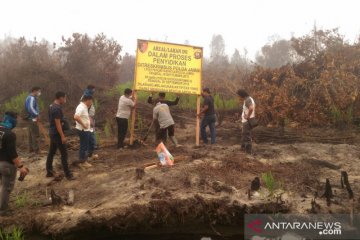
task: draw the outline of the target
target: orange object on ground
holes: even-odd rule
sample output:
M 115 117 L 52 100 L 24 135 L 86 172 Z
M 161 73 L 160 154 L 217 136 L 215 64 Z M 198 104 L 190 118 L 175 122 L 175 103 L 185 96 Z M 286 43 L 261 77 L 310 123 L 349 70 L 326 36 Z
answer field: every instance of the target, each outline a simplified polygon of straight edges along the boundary
M 162 141 L 156 148 L 156 152 L 157 152 L 161 165 L 165 166 L 166 165 L 172 166 L 174 163 L 174 158 L 163 143 Z

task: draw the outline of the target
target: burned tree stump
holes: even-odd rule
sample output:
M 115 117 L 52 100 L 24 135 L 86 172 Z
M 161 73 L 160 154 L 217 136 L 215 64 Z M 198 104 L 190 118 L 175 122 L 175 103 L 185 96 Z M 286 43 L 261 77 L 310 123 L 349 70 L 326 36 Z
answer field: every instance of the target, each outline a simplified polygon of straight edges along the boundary
M 327 201 L 327 205 L 329 206 L 331 202 L 330 203 L 331 197 L 332 199 L 334 195 L 333 194 L 332 188 L 330 183 L 329 179 L 326 179 L 325 190 L 325 191 L 322 197 L 325 197 Z
M 341 174 L 341 184 L 342 188 L 346 187 L 347 191 L 348 191 L 349 199 L 353 199 L 354 195 L 352 190 L 350 186 L 350 184 L 348 180 L 348 175 L 346 171 L 342 171 Z
M 136 170 L 136 178 L 137 180 L 141 180 L 145 175 L 145 173 L 144 168 L 136 168 L 135 172 Z
M 311 206 L 310 213 L 311 213 L 315 214 L 319 212 L 320 208 L 320 205 L 316 203 L 316 198 L 313 198 L 311 201 Z
M 258 191 L 260 188 L 260 181 L 259 177 L 255 177 L 253 181 L 251 183 L 251 191 Z
M 51 189 L 51 197 L 52 205 L 60 205 L 63 201 L 61 197 L 57 195 L 53 189 Z

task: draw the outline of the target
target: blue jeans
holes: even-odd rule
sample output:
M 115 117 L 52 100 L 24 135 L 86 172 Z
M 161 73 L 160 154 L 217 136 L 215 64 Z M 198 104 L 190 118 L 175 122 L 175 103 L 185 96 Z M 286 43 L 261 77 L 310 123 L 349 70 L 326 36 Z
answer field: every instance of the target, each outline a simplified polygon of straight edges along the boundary
M 89 146 L 88 157 L 92 157 L 94 151 L 96 146 L 96 136 L 94 131 L 90 133 L 89 144 Z
M 200 131 L 203 141 L 206 145 L 208 142 L 206 130 L 206 127 L 209 126 L 211 138 L 211 144 L 215 144 L 216 142 L 216 131 L 215 126 L 216 120 L 216 116 L 215 114 L 213 115 L 206 115 L 202 118 L 201 122 Z
M 80 140 L 79 158 L 79 162 L 81 163 L 86 161 L 88 159 L 90 147 L 90 142 L 91 132 L 89 131 L 82 131 L 78 130 L 77 129 Z

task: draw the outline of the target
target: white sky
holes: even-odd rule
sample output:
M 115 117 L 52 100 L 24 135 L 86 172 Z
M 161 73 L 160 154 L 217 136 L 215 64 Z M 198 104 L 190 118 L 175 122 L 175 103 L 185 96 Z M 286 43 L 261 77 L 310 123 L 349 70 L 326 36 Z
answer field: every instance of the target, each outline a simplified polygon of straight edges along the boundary
M 25 36 L 30 39 L 36 36 L 38 40 L 45 38 L 51 42 L 61 43 L 61 36 L 69 37 L 73 32 L 87 33 L 91 36 L 101 32 L 116 40 L 124 47 L 123 52 L 135 53 L 136 38 L 183 43 L 187 40 L 193 45 L 203 46 L 206 50 L 205 55 L 209 56 L 209 45 L 213 34 L 222 34 L 225 40 L 227 53 L 231 55 L 235 48 L 242 49 L 247 48 L 249 52 L 248 57 L 253 58 L 256 52 L 269 41 L 269 36 L 278 35 L 283 38 L 290 38 L 292 34 L 299 36 L 309 32 L 316 21 L 317 26 L 321 28 L 331 28 L 340 27 L 340 32 L 353 42 L 360 33 L 360 1 L 354 0 L 234 0 L 102 0 L 0 0 L 0 39 L 9 35 L 13 37 Z

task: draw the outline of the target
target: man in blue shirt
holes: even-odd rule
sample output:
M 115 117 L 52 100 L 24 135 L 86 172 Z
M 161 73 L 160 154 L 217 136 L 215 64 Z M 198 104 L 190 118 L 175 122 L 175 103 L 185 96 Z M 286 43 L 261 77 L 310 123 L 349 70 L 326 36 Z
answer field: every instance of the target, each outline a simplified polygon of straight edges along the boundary
M 26 99 L 25 105 L 25 109 L 27 113 L 27 119 L 29 123 L 28 127 L 29 141 L 29 151 L 32 152 L 39 153 L 39 128 L 38 124 L 39 120 L 39 116 L 40 112 L 39 111 L 38 98 L 41 94 L 41 88 L 39 87 L 33 87 L 30 94 L 29 95 Z

